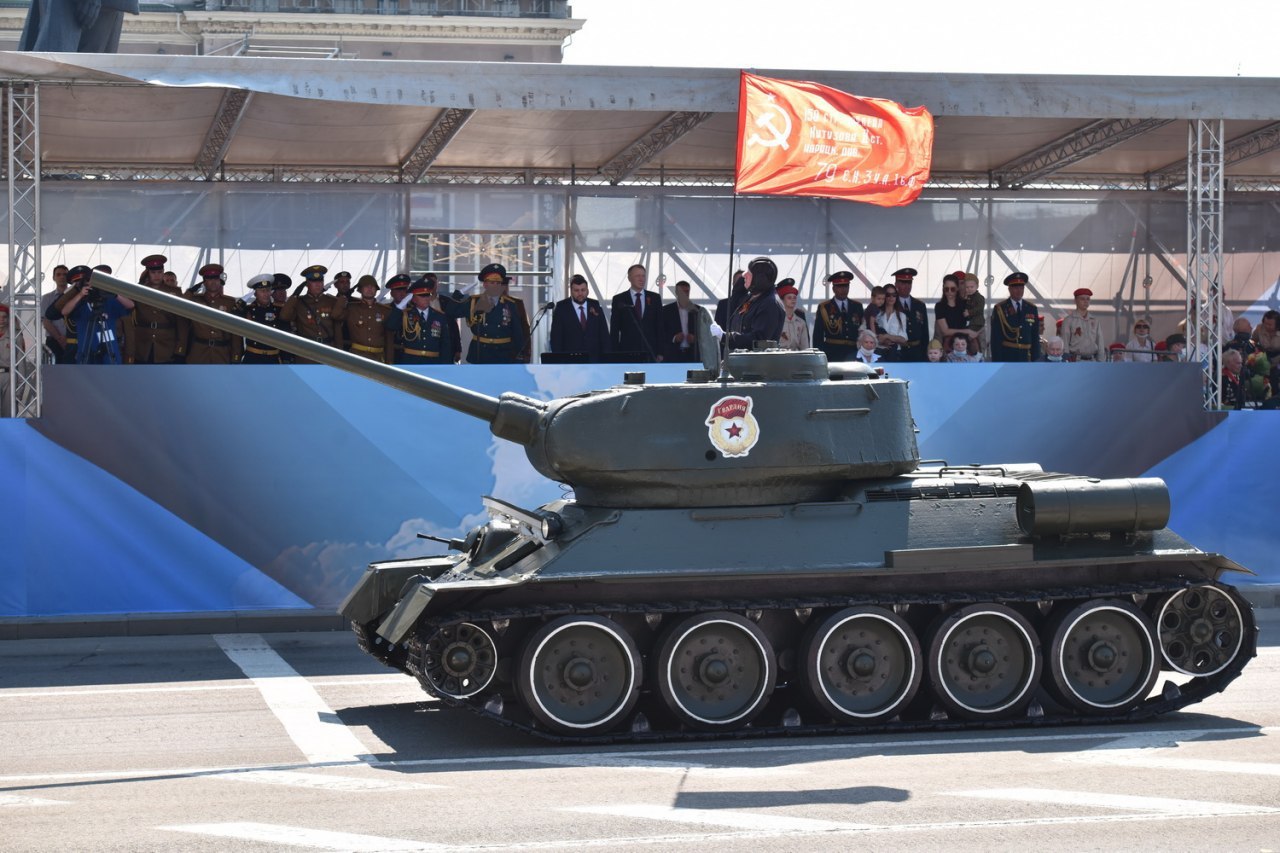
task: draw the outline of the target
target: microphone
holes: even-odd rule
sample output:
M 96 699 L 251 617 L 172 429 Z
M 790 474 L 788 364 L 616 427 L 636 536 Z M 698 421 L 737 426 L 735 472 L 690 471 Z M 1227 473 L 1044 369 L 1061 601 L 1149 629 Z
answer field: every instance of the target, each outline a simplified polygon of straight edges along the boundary
M 552 310 L 554 307 L 554 302 L 549 301 L 544 304 L 539 310 L 544 311 Z

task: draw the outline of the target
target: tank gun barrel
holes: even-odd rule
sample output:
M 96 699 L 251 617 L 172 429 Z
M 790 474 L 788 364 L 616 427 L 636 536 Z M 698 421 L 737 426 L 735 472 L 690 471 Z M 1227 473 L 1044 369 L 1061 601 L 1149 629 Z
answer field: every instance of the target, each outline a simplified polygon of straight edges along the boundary
M 223 311 L 216 310 L 198 302 L 94 271 L 89 285 L 162 309 L 182 317 L 268 344 L 295 355 L 365 377 L 402 391 L 488 422 L 494 435 L 528 446 L 537 431 L 537 420 L 547 404 L 519 394 L 507 393 L 500 399 L 366 358 Z

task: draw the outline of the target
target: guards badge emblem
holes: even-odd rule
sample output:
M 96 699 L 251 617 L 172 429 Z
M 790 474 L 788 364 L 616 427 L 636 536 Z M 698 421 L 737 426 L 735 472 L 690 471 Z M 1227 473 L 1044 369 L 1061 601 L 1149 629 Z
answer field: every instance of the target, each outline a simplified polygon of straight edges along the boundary
M 759 435 L 759 425 L 752 413 L 753 400 L 749 397 L 725 396 L 712 405 L 707 421 L 709 437 L 713 445 L 726 458 L 747 456 L 757 442 Z

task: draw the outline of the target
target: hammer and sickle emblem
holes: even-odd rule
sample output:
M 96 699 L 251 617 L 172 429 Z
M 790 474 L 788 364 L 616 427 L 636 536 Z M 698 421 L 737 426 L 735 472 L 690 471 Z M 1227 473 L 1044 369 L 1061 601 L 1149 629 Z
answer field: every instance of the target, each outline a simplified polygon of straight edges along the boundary
M 748 139 L 748 144 L 754 144 L 766 147 L 781 147 L 785 150 L 789 150 L 788 138 L 792 130 L 792 122 L 790 117 L 785 111 L 771 112 L 765 113 L 755 120 L 755 125 L 759 128 L 768 128 L 772 138 L 768 140 L 753 132 Z M 780 116 L 785 124 L 785 130 L 779 130 L 774 122 L 775 116 Z

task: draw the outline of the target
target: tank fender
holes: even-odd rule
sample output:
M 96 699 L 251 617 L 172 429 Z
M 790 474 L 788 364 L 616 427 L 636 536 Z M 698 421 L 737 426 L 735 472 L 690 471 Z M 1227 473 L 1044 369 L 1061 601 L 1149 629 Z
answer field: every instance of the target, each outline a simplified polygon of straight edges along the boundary
M 1035 536 L 1095 533 L 1153 531 L 1166 527 L 1170 514 L 1169 491 L 1163 480 L 1156 478 L 1112 479 L 1107 480 L 1071 478 L 1042 481 L 1024 482 L 1019 488 L 1016 503 L 1017 522 L 1024 533 Z
M 338 610 L 340 615 L 352 622 L 365 624 L 385 614 L 401 596 L 407 583 L 414 577 L 434 579 L 453 567 L 459 561 L 455 555 L 435 559 L 400 561 L 389 564 L 373 564 L 367 567 L 364 573 L 342 602 Z

